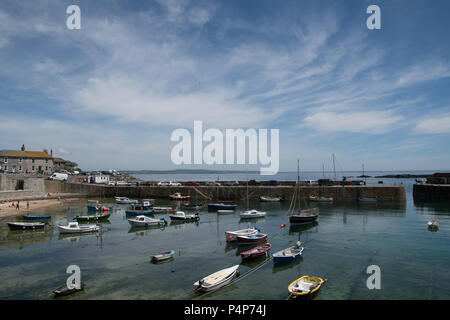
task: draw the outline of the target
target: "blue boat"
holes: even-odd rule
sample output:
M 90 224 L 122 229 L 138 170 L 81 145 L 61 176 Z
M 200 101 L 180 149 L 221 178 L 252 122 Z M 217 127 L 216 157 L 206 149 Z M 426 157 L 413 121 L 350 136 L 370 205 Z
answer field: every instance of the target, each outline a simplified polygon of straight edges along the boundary
M 272 255 L 274 263 L 285 262 L 293 261 L 294 260 L 300 257 L 304 248 L 300 246 L 300 240 L 296 245 L 283 250 L 277 252 Z
M 125 210 L 126 216 L 130 216 L 145 215 L 153 215 L 153 210 L 144 211 L 138 210 Z
M 49 215 L 24 215 L 21 217 L 25 220 L 40 220 L 51 219 L 51 216 Z
M 230 204 L 220 203 L 216 203 L 214 204 L 208 204 L 208 210 L 225 210 L 233 210 L 238 206 L 235 204 Z

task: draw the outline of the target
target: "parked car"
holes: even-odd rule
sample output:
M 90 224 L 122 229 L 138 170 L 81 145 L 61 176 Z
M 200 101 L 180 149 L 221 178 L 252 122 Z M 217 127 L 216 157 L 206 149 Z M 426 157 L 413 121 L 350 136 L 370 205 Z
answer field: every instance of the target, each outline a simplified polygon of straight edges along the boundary
M 156 184 L 159 186 L 169 186 L 169 182 L 165 181 L 161 181 Z
M 181 186 L 181 184 L 182 183 L 176 182 L 169 181 L 169 186 Z
M 158 183 L 157 181 L 150 180 L 152 181 L 148 181 L 147 184 L 151 186 L 155 186 L 159 184 Z
M 225 186 L 238 186 L 239 184 L 239 182 L 237 181 L 227 181 L 222 184 Z
M 189 181 L 185 182 L 184 181 L 184 186 L 200 186 L 200 183 L 196 182 Z
M 205 182 L 205 185 L 208 186 L 220 186 L 221 184 L 217 182 L 207 181 L 209 182 Z
M 266 181 L 262 184 L 265 186 L 276 186 L 278 185 L 278 181 L 274 180 L 268 180 L 270 181 Z
M 255 181 L 257 180 L 249 180 L 248 183 L 248 185 L 257 185 L 259 184 Z

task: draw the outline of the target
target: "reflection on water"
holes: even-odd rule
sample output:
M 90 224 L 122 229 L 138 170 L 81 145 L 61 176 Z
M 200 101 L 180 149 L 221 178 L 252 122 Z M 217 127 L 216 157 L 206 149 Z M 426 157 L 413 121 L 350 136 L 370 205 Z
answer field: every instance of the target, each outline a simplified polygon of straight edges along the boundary
M 314 204 L 320 211 L 319 220 L 308 224 L 290 225 L 287 217 L 288 201 L 277 203 L 250 202 L 252 208 L 267 212 L 266 217 L 255 219 L 240 219 L 238 213 L 246 208 L 246 201 L 238 203 L 237 213 L 222 215 L 201 210 L 200 221 L 171 221 L 169 225 L 144 228 L 130 227 L 124 212 L 127 206 L 114 204 L 113 199 L 103 199 L 104 203 L 114 207 L 109 220 L 100 222 L 101 232 L 90 234 L 60 234 L 56 226 L 65 225 L 78 215 L 88 215 L 85 200 L 69 203 L 62 207 L 37 209 L 31 214 L 52 214 L 51 222 L 44 230 L 26 231 L 9 231 L 6 221 L 21 221 L 20 217 L 0 218 L 0 298 L 21 299 L 52 299 L 51 291 L 67 278 L 65 271 L 69 264 L 78 264 L 89 288 L 82 293 L 67 298 L 74 299 L 184 299 L 195 281 L 226 267 L 239 263 L 242 274 L 254 270 L 250 275 L 227 287 L 208 295 L 189 296 L 190 299 L 286 299 L 287 286 L 294 280 L 305 274 L 324 277 L 329 279 L 315 299 L 449 299 L 450 285 L 449 258 L 450 204 L 413 202 L 409 195 L 407 204 L 384 203 Z M 300 240 L 305 248 L 301 257 L 291 262 L 275 265 L 272 261 L 262 264 L 265 258 L 243 262 L 239 254 L 264 242 L 243 245 L 226 241 L 225 231 L 256 227 L 269 236 L 266 241 L 272 244 L 271 254 L 291 246 Z M 369 264 L 379 265 L 383 274 L 382 291 L 367 290 L 365 270 Z M 150 255 L 168 250 L 176 250 L 175 259 L 161 264 L 149 264 Z M 434 218 L 439 221 L 439 230 L 430 233 L 425 223 Z M 167 200 L 155 200 L 158 207 L 172 204 Z M 167 217 L 166 213 L 154 214 L 155 218 Z

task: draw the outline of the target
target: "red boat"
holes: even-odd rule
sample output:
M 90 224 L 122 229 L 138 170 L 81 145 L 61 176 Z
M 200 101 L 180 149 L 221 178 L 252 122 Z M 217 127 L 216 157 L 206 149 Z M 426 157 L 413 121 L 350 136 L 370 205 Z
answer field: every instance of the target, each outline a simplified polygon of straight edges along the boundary
M 271 243 L 266 243 L 241 253 L 240 254 L 243 260 L 248 260 L 253 259 L 266 255 L 271 248 L 272 247 Z
M 261 242 L 267 239 L 267 234 L 266 234 L 258 233 L 260 234 L 252 235 L 247 235 L 237 236 L 237 242 L 243 244 L 250 243 L 254 243 Z

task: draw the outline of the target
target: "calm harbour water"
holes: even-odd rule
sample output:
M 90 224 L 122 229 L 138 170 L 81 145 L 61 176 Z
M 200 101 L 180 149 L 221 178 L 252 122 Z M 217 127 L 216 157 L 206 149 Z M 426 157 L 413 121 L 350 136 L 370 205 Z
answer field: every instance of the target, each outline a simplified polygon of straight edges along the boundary
M 108 223 L 103 223 L 103 234 L 60 235 L 56 226 L 71 221 L 74 216 L 86 211 L 86 201 L 70 202 L 63 206 L 36 210 L 32 214 L 52 214 L 51 224 L 43 231 L 9 231 L 6 221 L 20 221 L 19 217 L 0 218 L 0 299 L 53 299 L 52 290 L 66 282 L 66 267 L 74 263 L 81 268 L 81 278 L 87 285 L 86 290 L 70 297 L 72 299 L 287 299 L 287 285 L 302 275 L 313 275 L 327 278 L 328 282 L 322 286 L 316 299 L 450 299 L 450 203 L 419 203 L 412 200 L 412 185 L 415 179 L 375 179 L 391 184 L 403 184 L 407 192 L 407 202 L 402 204 L 319 204 L 320 216 L 316 224 L 292 227 L 286 216 L 289 203 L 267 203 L 251 202 L 249 207 L 268 212 L 265 218 L 249 222 L 239 219 L 239 212 L 246 209 L 246 202 L 241 202 L 236 213 L 224 215 L 202 210 L 199 223 L 170 223 L 165 228 L 131 229 L 124 215 L 125 205 L 113 204 L 113 199 L 102 199 L 115 207 Z M 207 295 L 191 294 L 192 284 L 201 278 L 223 268 L 241 263 L 239 251 L 249 249 L 226 243 L 224 231 L 240 229 L 258 225 L 272 244 L 272 253 L 290 246 L 300 239 L 305 247 L 302 258 L 286 265 L 274 266 L 273 261 L 258 260 L 251 263 L 242 263 L 238 280 L 226 287 Z M 366 268 L 370 265 L 378 265 L 381 269 L 381 290 L 369 290 L 366 286 L 367 275 Z M 175 258 L 171 261 L 159 264 L 150 263 L 150 255 L 170 249 L 176 250 Z M 431 218 L 439 221 L 439 230 L 435 232 L 428 231 L 426 224 Z M 204 180 L 199 178 L 166 176 L 158 179 L 173 180 Z M 157 199 L 156 206 L 173 204 L 170 200 Z M 164 216 L 170 221 L 166 214 L 155 214 L 155 218 Z M 303 208 L 312 204 L 304 202 Z

